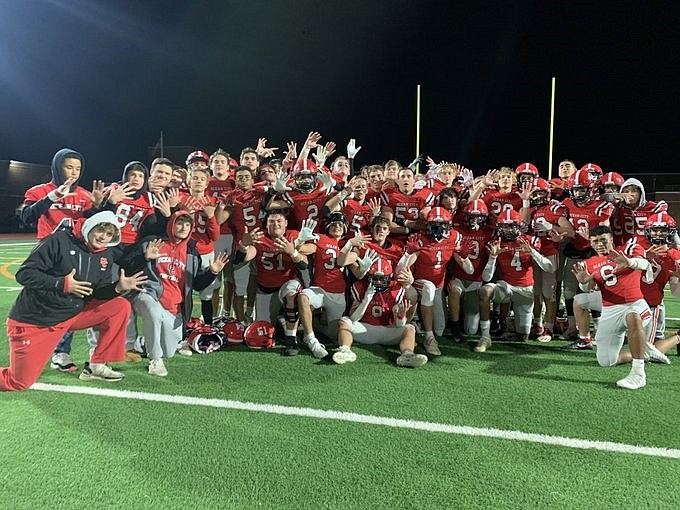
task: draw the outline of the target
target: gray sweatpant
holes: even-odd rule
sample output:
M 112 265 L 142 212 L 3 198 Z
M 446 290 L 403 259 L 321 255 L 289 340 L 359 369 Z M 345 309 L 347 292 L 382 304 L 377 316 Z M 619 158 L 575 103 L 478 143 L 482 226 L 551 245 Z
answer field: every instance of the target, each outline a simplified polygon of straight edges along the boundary
M 175 315 L 169 312 L 156 300 L 142 291 L 133 302 L 133 309 L 142 317 L 146 351 L 149 359 L 154 360 L 162 358 L 171 358 L 175 353 L 178 344 L 182 338 L 182 313 Z

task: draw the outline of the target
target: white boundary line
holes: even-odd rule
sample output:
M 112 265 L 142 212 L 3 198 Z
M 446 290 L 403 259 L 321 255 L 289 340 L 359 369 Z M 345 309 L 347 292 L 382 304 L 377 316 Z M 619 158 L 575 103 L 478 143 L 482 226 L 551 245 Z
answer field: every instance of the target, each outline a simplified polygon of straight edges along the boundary
M 596 441 L 489 428 L 482 428 L 400 419 L 363 414 L 267 404 L 260 404 L 230 400 L 213 399 L 120 390 L 114 390 L 90 387 L 56 385 L 43 383 L 36 383 L 30 388 L 42 391 L 53 391 L 65 393 L 103 396 L 119 398 L 228 409 L 335 420 L 432 432 L 510 440 L 560 446 L 571 448 L 680 459 L 680 449 L 639 446 L 605 441 Z

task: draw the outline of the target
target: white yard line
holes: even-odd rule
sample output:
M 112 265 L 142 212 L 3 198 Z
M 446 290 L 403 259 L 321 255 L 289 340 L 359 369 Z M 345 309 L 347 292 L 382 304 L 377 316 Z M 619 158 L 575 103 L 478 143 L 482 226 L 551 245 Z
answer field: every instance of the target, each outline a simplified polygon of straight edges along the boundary
M 228 400 L 129 391 L 77 386 L 66 386 L 41 383 L 35 383 L 31 388 L 36 390 L 119 398 L 218 408 L 325 419 L 442 433 L 537 443 L 571 448 L 680 459 L 680 449 L 640 446 L 604 441 L 598 441 L 499 429 L 462 426 L 413 420 L 400 419 L 363 414 L 268 404 L 261 404 Z

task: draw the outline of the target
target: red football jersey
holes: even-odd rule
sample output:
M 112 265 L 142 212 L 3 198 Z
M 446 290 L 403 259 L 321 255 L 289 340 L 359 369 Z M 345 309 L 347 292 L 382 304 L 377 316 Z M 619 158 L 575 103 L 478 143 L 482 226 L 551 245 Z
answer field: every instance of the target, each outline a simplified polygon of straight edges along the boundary
M 438 242 L 428 236 L 423 232 L 417 232 L 409 236 L 406 247 L 408 253 L 417 253 L 418 257 L 414 264 L 410 267 L 415 279 L 422 279 L 430 281 L 434 284 L 436 288 L 442 288 L 446 277 L 446 269 L 447 265 L 453 258 L 454 251 L 460 251 L 462 235 L 455 230 L 450 230 L 449 235 Z
M 359 232 L 363 234 L 368 233 L 368 228 L 371 218 L 371 211 L 367 201 L 362 205 L 354 199 L 347 199 L 341 202 L 341 211 L 345 216 L 349 224 L 349 229 L 355 232 Z
M 406 293 L 403 287 L 397 282 L 392 280 L 387 290 L 381 293 L 375 293 L 368 305 L 366 311 L 360 320 L 360 322 L 376 326 L 390 326 L 394 325 L 394 318 L 393 307 L 401 302 L 404 298 Z M 351 288 L 351 292 L 352 298 L 355 303 L 361 302 L 365 294 L 368 284 L 368 280 L 357 280 Z
M 282 286 L 289 280 L 297 278 L 300 276 L 297 266 L 290 256 L 280 251 L 269 236 L 266 235 L 261 238 L 259 243 L 255 245 L 257 252 L 254 259 L 257 269 L 257 282 L 260 287 L 269 288 L 278 288 Z M 296 240 L 300 232 L 293 230 L 287 230 L 284 237 L 290 241 Z
M 214 250 L 214 242 L 218 240 L 220 235 L 220 230 L 215 217 L 208 218 L 201 209 L 193 209 L 189 211 L 194 217 L 194 225 L 191 238 L 197 241 L 196 247 L 200 255 L 208 254 Z M 184 203 L 190 195 L 185 193 L 180 193 L 180 203 Z M 216 204 L 216 199 L 213 197 L 208 197 L 213 206 Z
M 511 285 L 519 287 L 524 287 L 533 286 L 534 282 L 533 273 L 533 259 L 530 253 L 523 250 L 519 240 L 509 242 L 501 239 L 501 251 L 497 258 L 496 267 L 499 271 L 499 279 L 504 281 Z M 528 241 L 531 247 L 539 251 L 541 243 L 539 239 L 534 236 L 522 235 L 522 237 Z
M 454 264 L 453 273 L 458 279 L 474 282 L 482 282 L 482 274 L 488 260 L 489 253 L 485 246 L 492 240 L 494 233 L 492 227 L 485 227 L 476 231 L 468 230 L 465 226 L 461 225 L 457 229 L 461 236 L 461 250 L 460 254 L 464 259 L 467 255 L 473 266 L 474 272 L 470 275 L 464 272 L 458 264 Z
M 218 203 L 224 203 L 229 192 L 235 189 L 235 184 L 233 179 L 219 180 L 214 177 L 211 177 L 208 184 L 205 194 L 215 198 Z M 226 221 L 220 225 L 220 234 L 232 234 L 232 224 L 228 221 Z
M 393 269 L 395 269 L 404 252 L 404 245 L 400 243 L 395 242 L 391 239 L 387 239 L 383 247 L 372 241 L 364 244 L 364 248 L 356 248 L 359 254 L 359 258 L 363 258 L 367 249 L 371 249 L 377 252 L 378 255 L 382 258 L 388 259 L 392 265 Z
M 592 200 L 583 207 L 577 206 L 570 197 L 564 200 L 563 204 L 567 209 L 569 213 L 569 219 L 575 231 L 584 226 L 590 229 L 609 219 L 613 211 L 613 204 L 599 199 Z M 577 249 L 583 251 L 591 248 L 589 240 L 576 233 L 570 243 Z
M 523 204 L 522 198 L 520 197 L 515 188 L 511 191 L 506 193 L 501 193 L 500 191 L 491 189 L 486 191 L 481 198 L 487 206 L 490 214 L 494 217 L 498 216 L 503 211 L 510 209 L 512 209 L 519 212 L 519 211 Z
M 664 290 L 666 285 L 676 270 L 676 261 L 680 260 L 680 250 L 671 247 L 665 254 L 650 261 L 652 269 L 652 281 L 646 281 L 644 274 L 641 283 L 641 289 L 645 299 L 650 306 L 656 306 L 660 305 L 664 297 Z M 646 249 L 651 246 L 646 239 L 639 244 Z
M 317 251 L 313 254 L 311 285 L 319 287 L 330 293 L 337 293 L 341 294 L 345 292 L 346 286 L 343 268 L 338 265 L 337 259 L 340 252 L 340 248 L 339 241 L 323 234 L 319 234 L 319 240 L 315 242 Z
M 552 225 L 557 226 L 560 218 L 563 217 L 568 219 L 569 213 L 566 207 L 560 202 L 552 200 L 544 206 L 532 209 L 531 216 L 531 225 L 533 226 L 540 217 Z M 541 240 L 541 249 L 540 253 L 546 256 L 558 255 L 560 248 L 559 243 L 552 241 L 548 234 L 539 233 L 535 233 Z
M 47 211 L 38 218 L 37 223 L 37 239 L 40 240 L 52 233 L 61 226 L 73 226 L 76 220 L 82 218 L 85 212 L 93 206 L 88 193 L 84 188 L 77 186 L 72 195 L 65 196 L 62 200 L 53 203 Z M 37 185 L 25 191 L 24 204 L 31 204 L 39 201 L 46 197 L 51 192 L 59 187 L 52 182 Z
M 623 245 L 630 239 L 634 239 L 638 242 L 645 238 L 645 234 L 644 229 L 648 216 L 662 212 L 667 212 L 668 207 L 666 201 L 654 202 L 648 201 L 641 207 L 634 210 L 624 207 L 617 207 L 611 218 L 611 224 L 615 245 Z
M 233 209 L 229 221 L 232 223 L 234 235 L 234 250 L 236 248 L 246 230 L 251 231 L 256 227 L 261 226 L 264 213 L 261 206 L 266 192 L 260 187 L 254 187 L 246 191 L 244 191 L 238 188 L 231 192 L 231 197 L 233 204 Z
M 292 212 L 288 219 L 289 225 L 293 228 L 300 228 L 302 222 L 306 219 L 313 219 L 320 223 L 322 216 L 322 211 L 323 207 L 328 200 L 331 191 L 326 189 L 319 183 L 316 189 L 309 193 L 304 193 L 298 190 L 292 190 L 283 194 L 282 198 L 292 206 Z M 318 231 L 319 225 L 318 223 L 315 231 Z
M 614 253 L 607 256 L 594 256 L 585 260 L 587 273 L 594 275 L 594 279 L 602 293 L 603 306 L 610 306 L 618 304 L 632 303 L 644 297 L 641 290 L 641 283 L 642 271 L 627 268 L 614 275 L 616 265 Z M 616 251 L 621 251 L 628 257 L 639 257 L 644 258 L 644 249 L 638 243 L 629 243 L 622 247 L 616 248 Z
M 139 240 L 140 228 L 144 220 L 149 216 L 154 214 L 154 203 L 155 199 L 150 192 L 143 192 L 136 199 L 132 198 L 122 200 L 117 204 L 115 213 L 121 233 L 121 243 L 126 244 L 131 244 L 135 243 Z M 114 183 L 113 187 L 118 185 Z

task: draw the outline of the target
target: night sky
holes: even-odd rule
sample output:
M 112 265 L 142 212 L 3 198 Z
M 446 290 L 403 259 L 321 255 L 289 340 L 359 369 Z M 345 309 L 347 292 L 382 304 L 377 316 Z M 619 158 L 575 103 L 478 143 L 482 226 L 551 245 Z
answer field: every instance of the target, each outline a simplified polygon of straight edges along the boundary
M 408 164 L 415 154 L 415 85 L 422 84 L 421 151 L 437 160 L 457 161 L 478 172 L 531 160 L 547 175 L 551 76 L 557 77 L 554 163 L 569 156 L 579 165 L 592 161 L 625 174 L 674 171 L 676 138 L 680 130 L 678 12 L 675 2 L 638 2 L 596 3 L 528 1 L 523 2 L 311 1 L 128 2 L 69 0 L 0 0 L 0 158 L 48 164 L 54 151 L 66 145 L 85 154 L 87 177 L 117 178 L 127 160 L 147 160 L 147 147 L 155 145 L 163 129 L 165 144 L 195 146 L 210 152 L 221 146 L 232 154 L 266 136 L 270 146 L 284 147 L 287 140 L 302 142 L 311 129 L 342 147 L 353 136 L 363 148 L 356 163 L 380 163 L 393 158 Z

